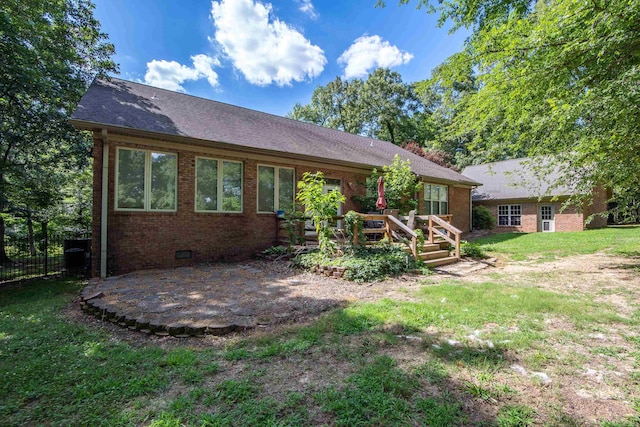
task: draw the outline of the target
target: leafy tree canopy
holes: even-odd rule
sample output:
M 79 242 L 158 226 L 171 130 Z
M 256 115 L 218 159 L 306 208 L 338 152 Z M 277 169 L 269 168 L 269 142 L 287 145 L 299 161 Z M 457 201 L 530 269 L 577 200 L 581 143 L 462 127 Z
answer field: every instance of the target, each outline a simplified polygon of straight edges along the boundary
M 585 194 L 597 183 L 603 183 L 621 194 L 640 187 L 640 176 L 637 172 L 640 158 L 640 0 L 603 0 L 585 1 L 563 0 L 542 1 L 524 0 L 500 0 L 481 2 L 473 0 L 459 0 L 443 2 L 420 0 L 419 4 L 440 15 L 440 24 L 451 19 L 456 27 L 469 27 L 473 31 L 462 52 L 449 59 L 426 86 L 445 85 L 444 93 L 451 102 L 446 131 L 449 139 L 463 141 L 472 153 L 481 153 L 486 160 L 524 155 L 534 157 L 553 154 L 564 171 L 564 184 L 573 184 Z M 456 85 L 470 73 L 476 81 L 471 91 L 460 91 Z
M 385 68 L 379 68 L 370 73 L 366 80 L 357 79 L 343 80 L 340 76 L 325 86 L 318 87 L 314 92 L 310 103 L 306 105 L 296 104 L 288 117 L 356 134 L 369 136 L 399 144 L 407 140 L 424 140 L 428 131 L 425 120 L 426 115 L 423 103 L 416 93 L 413 85 L 403 82 L 400 74 Z
M 91 140 L 87 136 L 74 130 L 68 123 L 68 118 L 94 76 L 118 71 L 111 57 L 114 53 L 114 46 L 107 42 L 107 36 L 100 32 L 100 25 L 93 15 L 93 6 L 88 0 L 4 0 L 0 5 L 0 56 L 2 63 L 0 70 L 0 213 L 21 210 L 44 212 L 62 200 L 61 188 L 70 171 L 83 169 L 88 163 Z M 0 236 L 4 236 L 4 223 L 0 215 Z M 2 251 L 0 261 L 5 257 Z
M 360 204 L 361 210 L 368 212 L 377 210 L 376 205 L 378 187 L 378 179 L 382 176 L 384 180 L 384 189 L 385 199 L 388 209 L 398 209 L 402 215 L 406 215 L 409 211 L 418 207 L 418 199 L 415 195 L 422 189 L 423 185 L 415 174 L 412 172 L 410 160 L 403 161 L 398 155 L 395 155 L 392 163 L 388 165 L 383 166 L 381 171 L 375 168 L 365 184 L 367 191 L 367 196 L 353 196 L 353 200 Z

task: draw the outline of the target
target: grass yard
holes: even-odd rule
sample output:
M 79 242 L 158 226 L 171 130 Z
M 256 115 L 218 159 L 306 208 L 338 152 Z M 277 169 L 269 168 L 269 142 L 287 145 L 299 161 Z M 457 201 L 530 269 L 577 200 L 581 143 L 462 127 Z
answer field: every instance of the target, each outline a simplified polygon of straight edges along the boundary
M 0 292 L 0 425 L 18 425 L 287 426 L 327 425 L 348 426 L 463 425 L 478 426 L 638 426 L 640 417 L 640 227 L 577 233 L 535 234 L 486 239 L 479 243 L 507 261 L 505 267 L 484 270 L 471 277 L 441 277 L 436 275 L 423 278 L 418 290 L 408 290 L 402 299 L 382 299 L 369 303 L 352 302 L 349 306 L 331 311 L 311 322 L 226 337 L 179 339 L 150 337 L 113 326 L 82 314 L 74 302 L 83 284 L 74 280 L 41 281 Z
M 545 261 L 572 255 L 591 254 L 602 251 L 618 255 L 635 256 L 640 256 L 640 226 L 619 226 L 581 232 L 549 233 L 504 233 L 478 239 L 475 242 L 488 251 L 493 252 L 514 261 L 530 260 L 534 259 Z

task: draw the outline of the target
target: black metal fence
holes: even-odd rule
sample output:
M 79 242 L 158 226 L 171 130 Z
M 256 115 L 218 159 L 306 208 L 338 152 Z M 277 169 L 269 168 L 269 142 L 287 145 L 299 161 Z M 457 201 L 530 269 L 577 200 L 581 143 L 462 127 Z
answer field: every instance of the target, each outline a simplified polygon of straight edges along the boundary
M 53 275 L 86 274 L 90 271 L 91 249 L 91 234 L 87 232 L 69 232 L 52 234 L 45 237 L 40 236 L 31 240 L 26 236 L 5 236 L 5 245 L 4 250 L 7 257 L 0 264 L 0 284 Z

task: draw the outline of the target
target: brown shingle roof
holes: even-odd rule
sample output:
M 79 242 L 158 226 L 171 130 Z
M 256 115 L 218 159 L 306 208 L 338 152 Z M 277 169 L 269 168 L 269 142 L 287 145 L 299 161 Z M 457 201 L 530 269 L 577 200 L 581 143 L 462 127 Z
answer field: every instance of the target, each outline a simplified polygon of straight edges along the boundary
M 99 80 L 94 81 L 71 117 L 71 122 L 77 127 L 83 129 L 99 129 L 100 125 L 196 139 L 204 142 L 221 143 L 271 152 L 275 155 L 286 154 L 307 158 L 328 160 L 332 163 L 372 167 L 380 167 L 391 163 L 395 154 L 411 161 L 412 168 L 418 175 L 448 182 L 469 185 L 479 185 L 475 181 L 449 169 L 440 166 L 388 142 L 364 137 L 219 102 L 113 78 L 109 81 Z
M 564 185 L 558 185 L 561 178 L 560 171 L 556 168 L 550 171 L 545 169 L 546 174 L 543 179 L 537 176 L 532 169 L 531 159 L 522 158 L 465 167 L 461 174 L 482 183 L 482 187 L 473 190 L 472 196 L 473 200 L 501 200 L 535 198 L 547 196 L 565 196 L 573 194 L 573 190 Z M 548 160 L 542 159 L 540 161 L 547 166 Z

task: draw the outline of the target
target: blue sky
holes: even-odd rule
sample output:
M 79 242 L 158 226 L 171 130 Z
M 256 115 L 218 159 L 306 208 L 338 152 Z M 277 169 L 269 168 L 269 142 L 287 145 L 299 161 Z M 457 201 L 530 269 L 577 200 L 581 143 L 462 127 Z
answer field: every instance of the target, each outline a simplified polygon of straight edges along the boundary
M 460 50 L 467 34 L 462 31 L 449 36 L 447 28 L 437 28 L 435 16 L 415 7 L 416 3 L 398 7 L 396 0 L 387 0 L 387 8 L 375 8 L 376 0 L 274 0 L 270 2 L 256 0 L 94 0 L 96 17 L 116 48 L 115 60 L 121 66 L 119 77 L 278 115 L 284 115 L 291 110 L 296 102 L 307 104 L 314 89 L 340 76 L 344 78 L 364 77 L 375 68 L 385 66 L 399 72 L 407 83 L 429 78 L 432 69 L 452 54 Z

